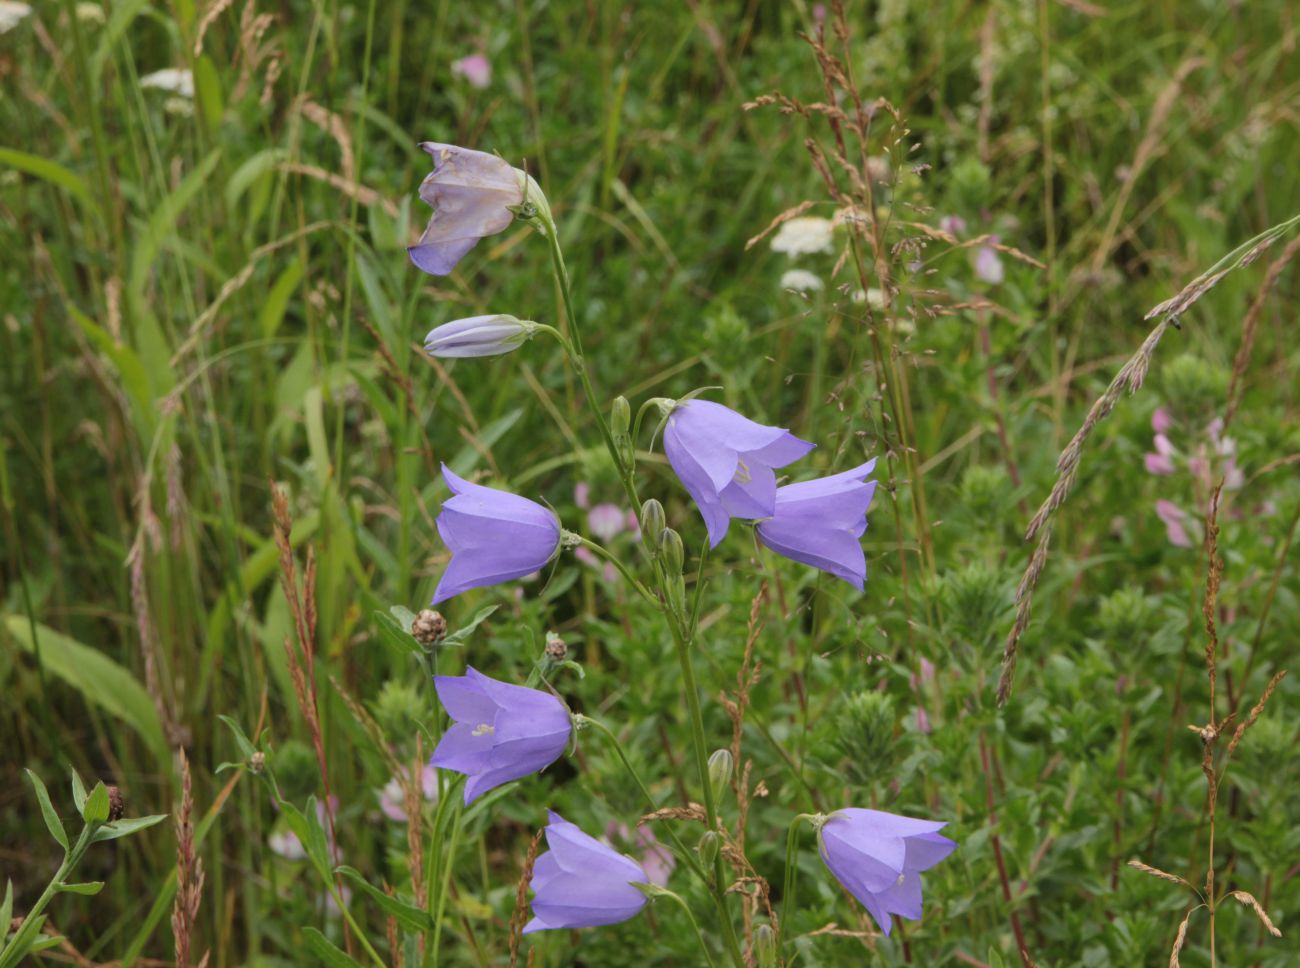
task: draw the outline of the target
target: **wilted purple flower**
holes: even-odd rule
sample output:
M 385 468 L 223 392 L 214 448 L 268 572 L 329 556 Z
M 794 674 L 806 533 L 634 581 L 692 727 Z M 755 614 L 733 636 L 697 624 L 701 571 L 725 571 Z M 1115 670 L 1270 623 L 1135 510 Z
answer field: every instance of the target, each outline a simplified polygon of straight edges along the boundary
M 491 64 L 487 57 L 481 53 L 466 56 L 451 63 L 451 72 L 455 75 L 464 77 L 471 86 L 480 90 L 488 87 L 491 81 Z
M 974 266 L 975 275 L 982 281 L 993 285 L 1002 284 L 1004 277 L 1004 268 L 998 252 L 992 245 L 985 244 L 979 247 L 975 255 Z M 995 236 L 993 241 L 997 241 Z
M 892 926 L 891 913 L 909 919 L 920 919 L 922 912 L 922 886 L 919 874 L 940 862 L 956 848 L 956 843 L 938 833 L 947 823 L 917 819 L 869 809 L 845 808 L 831 814 L 818 831 L 820 855 L 827 866 L 844 887 L 864 905 L 886 935 L 890 934 Z
M 536 323 L 504 314 L 493 314 L 464 318 L 443 324 L 430 331 L 425 338 L 425 350 L 432 356 L 447 358 L 465 358 L 501 355 L 510 352 L 532 337 L 538 328 Z
M 554 513 L 541 505 L 520 496 L 464 481 L 443 464 L 442 474 L 453 494 L 443 505 L 436 522 L 439 533 L 452 552 L 452 558 L 436 589 L 432 601 L 434 605 L 471 588 L 489 586 L 529 575 L 541 569 L 559 549 L 560 525 Z
M 441 702 L 455 722 L 439 742 L 429 764 L 468 775 L 464 796 L 465 805 L 499 785 L 544 769 L 563 753 L 572 733 L 572 721 L 562 702 L 548 692 L 500 682 L 467 667 L 466 676 L 434 676 L 434 682 Z
M 752 519 L 772 516 L 776 500 L 776 482 L 774 470 L 805 456 L 815 445 L 795 437 L 784 429 L 759 424 L 717 403 L 695 399 L 677 405 L 669 417 L 664 434 L 664 449 L 669 462 L 705 518 L 711 546 L 716 546 L 727 533 L 731 517 Z
M 407 249 L 415 266 L 433 275 L 447 275 L 480 239 L 504 231 L 516 217 L 510 207 L 523 204 L 529 180 L 526 174 L 494 155 L 450 145 L 426 142 L 419 146 L 434 158 L 435 169 L 422 182 L 419 192 L 421 199 L 434 208 L 434 212 L 418 244 Z
M 876 481 L 865 482 L 877 462 L 873 459 L 851 470 L 827 477 L 784 486 L 776 491 L 774 515 L 758 523 L 757 536 L 762 543 L 783 556 L 828 572 L 861 590 L 866 579 L 866 563 L 860 540 L 866 529 L 866 513 L 873 497 Z
M 648 898 L 632 884 L 651 882 L 641 865 L 584 833 L 551 810 L 546 835 L 549 850 L 537 858 L 531 882 L 535 896 L 532 901 L 533 917 L 522 930 L 525 934 L 540 930 L 591 927 L 620 923 L 634 917 L 645 905 Z
M 1187 517 L 1186 512 L 1168 500 L 1161 499 L 1156 502 L 1155 510 L 1157 514 L 1165 524 L 1168 539 L 1171 544 L 1180 547 L 1192 547 L 1192 542 L 1184 524 Z

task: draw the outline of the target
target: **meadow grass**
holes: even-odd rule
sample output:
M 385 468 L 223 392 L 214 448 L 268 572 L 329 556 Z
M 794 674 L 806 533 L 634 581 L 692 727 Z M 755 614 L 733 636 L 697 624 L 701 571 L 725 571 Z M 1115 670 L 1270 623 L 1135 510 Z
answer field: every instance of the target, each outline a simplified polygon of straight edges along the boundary
M 697 964 L 690 924 L 668 903 L 620 927 L 515 937 L 512 920 L 548 805 L 594 833 L 648 810 L 612 745 L 585 731 L 573 756 L 462 811 L 458 793 L 404 801 L 416 824 L 387 820 L 377 791 L 428 755 L 444 721 L 431 687 L 389 620 L 391 606 L 422 609 L 449 557 L 433 523 L 446 494 L 438 463 L 550 502 L 568 522 L 583 520 L 574 492 L 627 505 L 573 369 L 539 339 L 507 360 L 438 361 L 420 350 L 434 324 L 489 311 L 563 324 L 543 242 L 522 225 L 482 242 L 451 277 L 422 275 L 403 252 L 429 214 L 416 196 L 429 139 L 495 152 L 537 178 L 556 213 L 599 407 L 716 386 L 709 396 L 820 444 L 809 465 L 823 474 L 880 456 L 864 594 L 752 545 L 742 529 L 710 561 L 696 660 L 708 741 L 737 762 L 721 807 L 731 832 L 732 913 L 747 953 L 781 902 L 790 816 L 858 805 L 948 820 L 958 852 L 926 875 L 926 917 L 884 938 L 803 841 L 782 958 L 802 964 L 1134 965 L 1163 963 L 1288 966 L 1298 957 L 1296 669 L 1300 353 L 1292 332 L 1300 184 L 1300 26 L 1288 2 L 849 2 L 847 40 L 830 28 L 819 65 L 812 3 L 372 3 L 66 3 L 42 2 L 0 38 L 0 272 L 1 734 L 0 880 L 13 880 L 14 915 L 30 909 L 60 862 L 23 768 L 44 778 L 57 811 L 72 816 L 68 770 L 122 788 L 128 816 L 183 814 L 179 849 L 168 825 L 89 850 L 75 877 L 106 885 L 95 897 L 58 895 L 44 930 L 67 939 L 39 957 L 63 964 L 208 962 L 214 966 L 315 964 L 312 931 L 363 961 L 448 964 Z M 557 680 L 574 709 L 608 724 L 659 804 L 684 809 L 699 795 L 674 648 L 629 588 L 568 555 L 536 581 L 463 595 L 442 608 L 454 631 L 494 604 L 498 611 L 434 661 L 521 681 L 553 631 L 586 673 Z M 338 800 L 330 857 L 429 913 L 428 929 L 408 931 L 360 883 L 271 848 L 327 794 Z M 800 217 L 849 212 L 830 252 L 790 258 L 756 235 L 801 205 Z M 704 529 L 656 446 L 641 452 L 642 495 L 661 499 L 694 564 Z M 827 104 L 848 105 L 831 56 L 874 113 L 863 144 Z M 672 882 L 716 939 L 716 916 L 681 862 Z M 1174 474 L 1148 472 L 1158 408 L 1176 453 Z M 191 70 L 192 97 L 140 84 L 151 71 Z M 480 91 L 449 65 L 481 50 L 493 79 Z M 652 820 L 660 840 L 699 841 L 697 820 Z M 793 267 L 813 272 L 824 288 L 797 294 L 781 282 Z M 314 631 L 303 642 L 294 603 L 311 601 Z M 1148 313 L 1199 279 L 1194 301 Z

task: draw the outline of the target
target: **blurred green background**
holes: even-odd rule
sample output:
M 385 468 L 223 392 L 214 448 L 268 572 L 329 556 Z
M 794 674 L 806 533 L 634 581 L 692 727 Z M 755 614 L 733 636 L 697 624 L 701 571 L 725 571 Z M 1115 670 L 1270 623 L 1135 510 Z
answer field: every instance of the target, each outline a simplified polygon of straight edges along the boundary
M 1015 586 L 1028 558 L 1022 529 L 1055 480 L 1055 459 L 1098 394 L 1149 331 L 1142 316 L 1244 241 L 1300 212 L 1300 22 L 1288 1 L 848 3 L 847 56 L 864 99 L 892 102 L 873 135 L 896 289 L 874 323 L 840 228 L 832 251 L 792 256 L 748 240 L 801 201 L 811 217 L 836 215 L 804 142 L 835 143 L 826 121 L 744 104 L 776 90 L 807 104 L 828 96 L 808 43 L 822 9 L 795 2 L 511 2 L 39 3 L 0 32 L 0 396 L 3 505 L 0 604 L 0 867 L 24 911 L 58 864 L 21 768 L 37 770 L 67 808 L 66 769 L 122 785 L 131 815 L 172 811 L 179 793 L 174 748 L 188 750 L 199 812 L 213 811 L 198 935 L 214 966 L 300 964 L 303 925 L 339 932 L 302 865 L 267 846 L 284 824 L 255 780 L 214 769 L 241 756 L 219 714 L 262 736 L 287 799 L 323 793 L 281 646 L 291 627 L 271 537 L 269 481 L 290 493 L 295 542 L 316 548 L 322 716 L 344 860 L 377 882 L 406 883 L 406 828 L 382 818 L 377 794 L 392 774 L 341 693 L 364 704 L 403 763 L 438 710 L 417 669 L 383 642 L 374 613 L 425 604 L 447 558 L 432 522 L 444 497 L 438 462 L 553 504 L 570 527 L 583 525 L 575 486 L 606 502 L 620 494 L 572 373 L 542 340 L 505 359 L 442 364 L 418 348 L 434 324 L 499 311 L 558 325 L 563 315 L 542 242 L 523 227 L 482 242 L 449 278 L 423 276 L 402 251 L 429 215 L 416 196 L 429 139 L 496 152 L 538 178 L 559 221 L 596 386 L 639 400 L 720 385 L 713 398 L 822 444 L 802 475 L 888 452 L 866 542 L 870 575 L 864 595 L 756 549 L 741 528 L 714 559 L 700 666 L 710 728 L 722 747 L 732 734 L 717 693 L 735 690 L 752 597 L 767 582 L 744 752 L 765 788 L 748 817 L 748 860 L 779 892 L 789 816 L 854 804 L 948 819 L 961 850 L 926 877 L 927 919 L 884 941 L 804 845 L 795 948 L 800 964 L 1015 964 L 1014 915 L 1039 966 L 1163 964 L 1193 893 L 1124 867 L 1130 857 L 1203 883 L 1207 834 L 1200 742 L 1184 727 L 1207 721 L 1200 532 L 1209 490 L 1189 458 L 1225 466 L 1206 427 L 1223 413 L 1244 321 L 1286 239 L 1216 287 L 1163 338 L 1142 393 L 1124 400 L 1088 443 L 1075 493 L 1059 517 L 1009 706 L 992 699 Z M 1270 676 L 1296 657 L 1297 369 L 1295 268 L 1282 265 L 1264 302 L 1231 436 L 1243 480 L 1221 516 L 1220 706 L 1244 717 Z M 614 724 L 658 795 L 691 794 L 679 676 L 647 610 L 597 571 L 567 556 L 550 576 L 448 602 L 453 628 L 490 603 L 502 606 L 446 663 L 521 681 L 549 628 L 564 636 L 587 673 L 561 686 L 573 706 Z M 1295 964 L 1297 735 L 1291 677 L 1241 745 L 1218 801 L 1218 888 L 1250 891 L 1287 935 L 1268 938 L 1250 908 L 1232 902 L 1217 915 L 1217 957 L 1227 965 Z M 510 964 L 508 923 L 527 840 L 550 804 L 591 832 L 634 818 L 642 803 L 607 748 L 585 736 L 578 753 L 470 818 L 451 852 L 453 887 L 440 964 Z M 92 852 L 79 879 L 107 881 L 99 897 L 57 899 L 51 921 L 90 962 L 172 957 L 166 890 L 176 847 L 168 826 Z M 694 964 L 685 924 L 665 906 L 620 928 L 529 938 L 540 964 Z M 642 494 L 661 498 L 691 549 L 703 539 L 698 517 L 658 454 L 646 458 Z M 905 454 L 895 412 L 879 397 L 870 330 L 907 381 Z M 1173 415 L 1177 474 L 1147 472 L 1155 408 Z M 1026 256 L 926 237 L 958 217 L 962 242 L 989 234 Z M 1183 964 L 1209 963 L 1205 912 L 1191 919 Z M 1184 548 L 1155 509 L 1161 498 L 1186 515 Z M 824 288 L 797 295 L 784 273 L 812 271 Z M 356 912 L 384 939 L 382 913 L 360 901 Z

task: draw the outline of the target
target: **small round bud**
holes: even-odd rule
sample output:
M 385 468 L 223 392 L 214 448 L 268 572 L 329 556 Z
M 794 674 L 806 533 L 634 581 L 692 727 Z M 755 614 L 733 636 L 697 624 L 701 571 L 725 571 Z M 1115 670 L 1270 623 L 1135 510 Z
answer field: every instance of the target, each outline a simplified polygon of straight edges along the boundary
M 618 396 L 613 402 L 611 408 L 611 433 L 616 438 L 627 435 L 630 429 L 631 421 L 631 412 L 628 400 L 623 396 Z
M 643 539 L 648 547 L 657 552 L 658 537 L 666 526 L 666 518 L 663 506 L 657 499 L 649 499 L 642 504 L 639 519 Z
M 770 924 L 760 923 L 754 928 L 753 933 L 752 951 L 758 968 L 774 968 L 778 964 L 777 953 L 776 935 Z
M 447 622 L 441 613 L 431 609 L 424 609 L 419 612 L 412 624 L 411 633 L 417 642 L 425 646 L 435 646 L 447 636 Z
M 248 767 L 251 772 L 255 774 L 260 774 L 265 768 L 266 757 L 264 752 L 260 751 L 255 751 L 249 759 Z
M 729 783 L 733 767 L 733 760 L 732 753 L 727 749 L 718 749 L 709 757 L 708 764 L 709 781 L 714 793 L 715 798 L 721 796 Z
M 684 564 L 684 548 L 680 535 L 674 530 L 670 528 L 665 528 L 660 532 L 658 542 L 660 555 L 663 557 L 665 568 L 669 575 L 681 576 Z
M 562 662 L 566 660 L 568 651 L 567 645 L 563 639 L 555 635 L 549 635 L 546 641 L 544 649 L 546 657 L 553 662 Z
M 121 819 L 125 811 L 125 801 L 124 796 L 120 788 L 114 785 L 107 786 L 107 791 L 109 798 L 109 808 L 108 821 L 111 822 Z
M 717 833 L 713 831 L 706 831 L 700 838 L 696 850 L 706 870 L 711 867 L 718 854 L 720 845 Z

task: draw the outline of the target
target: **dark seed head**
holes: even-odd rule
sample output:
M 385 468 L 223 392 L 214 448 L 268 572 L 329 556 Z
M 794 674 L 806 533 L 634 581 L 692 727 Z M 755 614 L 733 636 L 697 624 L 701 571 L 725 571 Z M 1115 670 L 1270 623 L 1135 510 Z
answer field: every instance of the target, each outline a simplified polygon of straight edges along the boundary
M 421 645 L 430 646 L 436 645 L 447 636 L 447 622 L 440 612 L 430 609 L 425 609 L 419 612 L 412 624 L 411 634 Z

